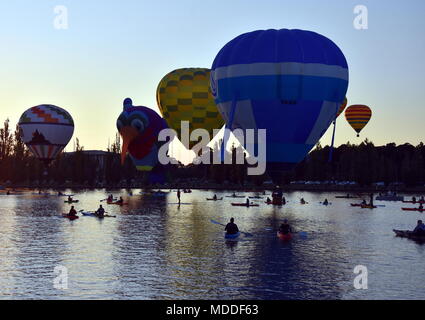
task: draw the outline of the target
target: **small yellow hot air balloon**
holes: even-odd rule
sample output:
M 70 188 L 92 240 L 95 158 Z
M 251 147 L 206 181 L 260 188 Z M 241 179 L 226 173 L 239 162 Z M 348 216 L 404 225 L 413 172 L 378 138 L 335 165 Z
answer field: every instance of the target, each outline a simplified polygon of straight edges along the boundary
M 198 128 L 206 129 L 210 135 L 211 140 L 213 137 L 213 130 L 221 128 L 225 124 L 218 110 L 211 92 L 210 85 L 210 70 L 205 68 L 185 68 L 175 70 L 167 74 L 160 82 L 157 89 L 157 103 L 162 115 L 170 127 L 176 131 L 181 141 L 181 121 L 189 121 L 189 133 Z M 185 147 L 191 149 L 197 142 L 191 141 Z
M 357 136 L 358 138 L 361 131 L 367 124 L 371 118 L 372 114 L 371 110 L 368 106 L 364 105 L 352 105 L 346 110 L 345 115 L 346 118 L 348 122 L 354 130 L 358 133 Z

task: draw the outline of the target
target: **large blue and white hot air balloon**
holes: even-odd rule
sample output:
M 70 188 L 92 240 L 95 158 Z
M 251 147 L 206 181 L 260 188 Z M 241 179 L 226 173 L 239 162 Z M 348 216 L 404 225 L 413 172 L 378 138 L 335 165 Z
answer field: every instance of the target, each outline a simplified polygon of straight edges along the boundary
M 340 105 L 344 101 L 348 86 L 349 75 L 347 62 L 341 50 L 329 39 L 312 31 L 277 29 L 256 31 L 240 35 L 225 45 L 217 55 L 212 65 L 211 80 L 212 91 L 219 110 L 230 129 L 267 129 L 267 160 L 267 170 L 272 175 L 291 168 L 304 159 L 326 131 L 335 118 Z

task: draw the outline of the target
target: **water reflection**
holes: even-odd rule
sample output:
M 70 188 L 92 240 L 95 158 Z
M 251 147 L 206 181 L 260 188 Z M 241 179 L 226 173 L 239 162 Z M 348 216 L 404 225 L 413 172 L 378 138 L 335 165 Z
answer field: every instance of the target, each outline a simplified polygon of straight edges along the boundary
M 349 207 L 350 200 L 336 200 L 332 193 L 310 193 L 294 192 L 287 195 L 288 204 L 282 207 L 266 206 L 261 199 L 255 200 L 262 205 L 257 208 L 231 207 L 233 199 L 224 197 L 230 192 L 195 191 L 190 194 L 182 194 L 182 204 L 178 206 L 176 192 L 161 196 L 145 194 L 140 195 L 138 190 L 115 190 L 105 190 L 72 192 L 80 202 L 74 206 L 78 210 L 96 210 L 102 203 L 108 213 L 118 217 L 101 219 L 84 217 L 72 222 L 60 216 L 71 208 L 62 197 L 32 195 L 30 191 L 22 195 L 4 197 L 0 203 L 0 298 L 96 299 L 346 299 L 425 298 L 421 269 L 416 266 L 425 263 L 425 247 L 405 239 L 394 238 L 392 228 L 408 229 L 415 225 L 418 215 L 402 213 L 399 204 L 387 202 L 386 207 L 371 210 Z M 226 224 L 232 216 L 241 230 L 252 233 L 253 237 L 242 236 L 236 241 L 228 241 L 224 239 L 222 226 L 211 223 L 212 219 Z M 295 230 L 306 232 L 306 237 L 296 236 L 292 242 L 283 242 L 276 237 L 276 230 L 284 218 L 289 219 Z M 359 264 L 367 266 L 370 274 L 370 289 L 365 292 L 353 289 L 354 267 Z M 69 290 L 63 291 L 53 289 L 53 268 L 60 264 L 69 270 Z M 111 205 L 101 202 L 110 193 L 123 197 L 128 206 Z M 214 193 L 224 201 L 206 201 Z M 319 203 L 327 197 L 333 204 L 326 207 Z M 308 205 L 299 205 L 301 196 L 308 201 Z

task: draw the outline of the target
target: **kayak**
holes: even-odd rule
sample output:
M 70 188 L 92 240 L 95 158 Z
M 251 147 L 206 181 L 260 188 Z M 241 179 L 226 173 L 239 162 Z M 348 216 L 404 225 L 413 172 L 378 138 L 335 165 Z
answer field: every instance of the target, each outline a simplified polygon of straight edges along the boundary
M 248 198 L 253 199 L 263 199 L 263 197 L 259 196 L 251 196 Z
M 225 239 L 236 239 L 240 236 L 240 232 L 239 232 L 235 234 L 227 234 L 226 232 L 225 236 Z
M 360 207 L 364 205 L 365 204 L 353 204 L 352 202 L 351 206 L 354 207 Z
M 345 196 L 335 196 L 335 198 L 345 199 L 360 198 L 359 196 L 347 196 L 349 197 Z
M 244 196 L 225 196 L 228 198 L 247 198 Z
M 113 202 L 107 201 L 107 204 L 110 205 L 122 205 L 120 206 L 124 205 L 128 205 L 128 203 L 120 202 Z
M 292 240 L 292 235 L 291 233 L 285 234 L 282 233 L 278 231 L 277 234 L 278 238 L 284 241 L 288 241 Z
M 425 234 L 424 236 L 415 234 L 411 231 L 405 230 L 407 231 L 399 230 L 394 230 L 396 229 L 392 230 L 395 232 L 397 237 L 407 238 L 410 239 L 418 241 L 422 241 L 425 242 Z
M 82 212 L 81 214 L 84 216 L 94 217 L 101 218 L 116 218 L 116 216 L 114 216 L 106 215 L 106 214 L 102 217 L 98 216 L 96 213 L 92 212 Z
M 77 203 L 80 201 L 78 200 L 73 200 L 71 201 L 64 201 L 64 203 L 68 203 L 69 204 L 73 203 Z
M 222 198 L 216 198 L 218 199 L 210 198 L 206 198 L 207 201 L 220 201 L 224 199 Z
M 232 206 L 236 206 L 249 207 L 259 207 L 259 204 L 251 204 L 247 205 L 246 203 L 232 203 Z
M 360 207 L 363 208 L 367 208 L 372 209 L 377 208 L 377 206 L 365 205 L 362 204 Z
M 68 219 L 72 221 L 78 219 L 80 218 L 77 216 L 72 216 L 67 214 L 63 214 L 63 217 Z
M 416 208 L 402 208 L 403 211 L 414 211 L 425 212 L 425 207 L 424 209 Z

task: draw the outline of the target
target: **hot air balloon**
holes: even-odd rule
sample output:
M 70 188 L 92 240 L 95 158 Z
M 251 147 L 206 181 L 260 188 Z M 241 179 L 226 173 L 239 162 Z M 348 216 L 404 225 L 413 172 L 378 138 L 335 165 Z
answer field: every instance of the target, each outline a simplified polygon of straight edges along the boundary
M 44 162 L 46 166 L 64 149 L 72 137 L 74 130 L 74 122 L 70 114 L 65 110 L 57 106 L 45 104 L 33 107 L 24 112 L 21 117 L 18 124 L 22 133 L 22 138 L 24 142 L 36 158 Z
M 368 106 L 364 105 L 352 105 L 345 111 L 345 115 L 346 119 L 351 126 L 357 133 L 357 137 L 359 137 L 362 130 L 367 124 L 370 120 L 372 115 L 372 111 L 371 110 Z
M 149 108 L 142 106 L 133 106 L 132 99 L 128 98 L 124 100 L 124 109 L 117 120 L 117 128 L 123 140 L 122 146 L 121 159 L 124 164 L 128 152 L 134 164 L 139 171 L 152 171 L 158 162 L 158 153 L 160 146 L 166 142 L 158 142 L 158 136 L 160 131 L 168 127 L 164 119 L 159 116 L 156 112 Z
M 178 134 L 179 139 L 182 141 L 186 148 L 190 149 L 198 142 L 194 141 L 184 141 L 180 135 L 181 131 L 181 121 L 189 121 L 189 135 L 194 130 L 200 128 L 208 130 L 211 140 L 213 137 L 213 129 L 219 129 L 225 124 L 219 112 L 212 96 L 210 86 L 210 70 L 203 68 L 185 68 L 175 70 L 167 74 L 160 82 L 157 89 L 157 103 L 162 115 L 167 122 L 170 128 L 174 129 Z
M 338 110 L 336 117 L 337 118 L 343 113 L 348 103 L 348 102 L 347 98 L 345 98 L 343 103 L 341 105 L 339 109 Z
M 319 34 L 309 31 L 280 29 L 282 30 L 260 30 L 240 35 L 225 45 L 217 55 L 212 65 L 211 78 L 212 92 L 219 110 L 226 121 L 228 127 L 232 129 L 267 129 L 266 141 L 267 145 L 266 160 L 268 172 L 274 180 L 278 180 L 281 172 L 294 167 L 298 162 L 302 161 L 326 131 L 335 118 L 338 109 L 343 102 L 348 88 L 348 66 L 343 53 L 331 40 Z

